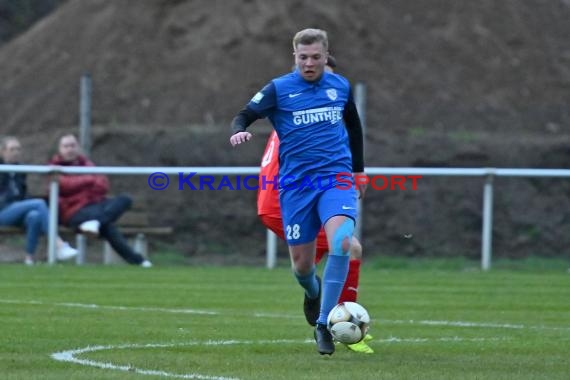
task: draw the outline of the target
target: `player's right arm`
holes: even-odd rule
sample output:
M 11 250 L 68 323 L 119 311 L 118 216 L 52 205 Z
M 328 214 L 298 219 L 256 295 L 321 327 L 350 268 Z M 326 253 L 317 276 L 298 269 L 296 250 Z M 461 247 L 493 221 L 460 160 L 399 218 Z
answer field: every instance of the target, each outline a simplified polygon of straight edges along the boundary
M 267 85 L 252 98 L 245 108 L 241 110 L 231 122 L 231 128 L 233 133 L 230 139 L 231 146 L 234 146 L 250 140 L 253 135 L 245 130 L 256 120 L 269 116 L 276 106 L 276 91 L 273 82 L 271 82 Z

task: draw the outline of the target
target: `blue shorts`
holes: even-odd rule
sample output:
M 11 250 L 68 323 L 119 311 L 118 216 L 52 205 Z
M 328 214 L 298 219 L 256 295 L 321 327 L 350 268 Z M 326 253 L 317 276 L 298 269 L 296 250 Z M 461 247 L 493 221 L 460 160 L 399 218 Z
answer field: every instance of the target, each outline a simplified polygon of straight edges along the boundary
M 312 189 L 307 187 L 296 189 L 280 189 L 280 202 L 282 213 L 285 236 L 288 245 L 297 245 L 307 243 L 314 240 L 322 226 L 333 216 L 344 215 L 356 220 L 357 212 L 357 193 L 354 187 L 348 189 L 341 187 L 333 186 L 325 189 Z

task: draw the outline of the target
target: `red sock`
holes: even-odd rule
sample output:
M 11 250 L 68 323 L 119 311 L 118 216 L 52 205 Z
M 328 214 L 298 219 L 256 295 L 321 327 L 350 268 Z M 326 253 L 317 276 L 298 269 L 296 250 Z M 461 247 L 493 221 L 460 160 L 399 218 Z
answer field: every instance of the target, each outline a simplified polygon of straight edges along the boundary
M 346 281 L 339 299 L 339 302 L 345 302 L 349 301 L 352 302 L 356 302 L 358 293 L 358 287 L 360 270 L 361 260 L 356 259 L 354 260 L 350 260 L 349 265 L 349 269 Z

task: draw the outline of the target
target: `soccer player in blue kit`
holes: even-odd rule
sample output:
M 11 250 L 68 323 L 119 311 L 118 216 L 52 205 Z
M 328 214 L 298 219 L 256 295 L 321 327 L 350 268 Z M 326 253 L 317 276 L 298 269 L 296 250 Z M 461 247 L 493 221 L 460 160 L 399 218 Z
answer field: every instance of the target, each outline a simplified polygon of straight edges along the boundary
M 304 311 L 308 320 L 316 320 L 315 337 L 318 353 L 331 355 L 335 348 L 332 338 L 326 327 L 327 314 L 337 303 L 348 272 L 350 244 L 354 230 L 357 210 L 357 196 L 363 197 L 366 188 L 366 184 L 352 181 L 355 186 L 345 186 L 346 174 L 351 173 L 358 178 L 364 176 L 363 140 L 361 124 L 348 80 L 340 75 L 324 71 L 328 54 L 328 37 L 325 31 L 317 29 L 303 29 L 292 38 L 296 69 L 290 73 L 274 79 L 253 97 L 247 105 L 232 121 L 233 134 L 229 142 L 234 146 L 249 141 L 253 135 L 245 129 L 258 119 L 266 117 L 270 120 L 280 140 L 279 165 L 279 186 L 284 228 L 295 277 L 305 291 Z M 315 239 L 323 224 L 329 243 L 329 253 L 321 282 L 315 271 Z M 259 186 L 272 186 L 270 178 L 267 183 L 260 182 Z

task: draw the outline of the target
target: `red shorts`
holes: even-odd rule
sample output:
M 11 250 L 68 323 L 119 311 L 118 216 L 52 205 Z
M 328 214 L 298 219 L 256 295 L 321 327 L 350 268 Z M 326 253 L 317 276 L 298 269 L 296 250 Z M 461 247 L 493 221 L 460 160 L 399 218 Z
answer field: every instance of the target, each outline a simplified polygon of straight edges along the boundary
M 267 215 L 260 215 L 259 217 L 262 222 L 265 226 L 276 234 L 280 239 L 285 240 L 285 236 L 283 226 L 283 222 L 281 218 L 266 214 Z M 328 252 L 328 243 L 325 232 L 322 227 L 317 236 L 316 245 L 316 254 L 315 263 L 319 263 L 324 255 Z

